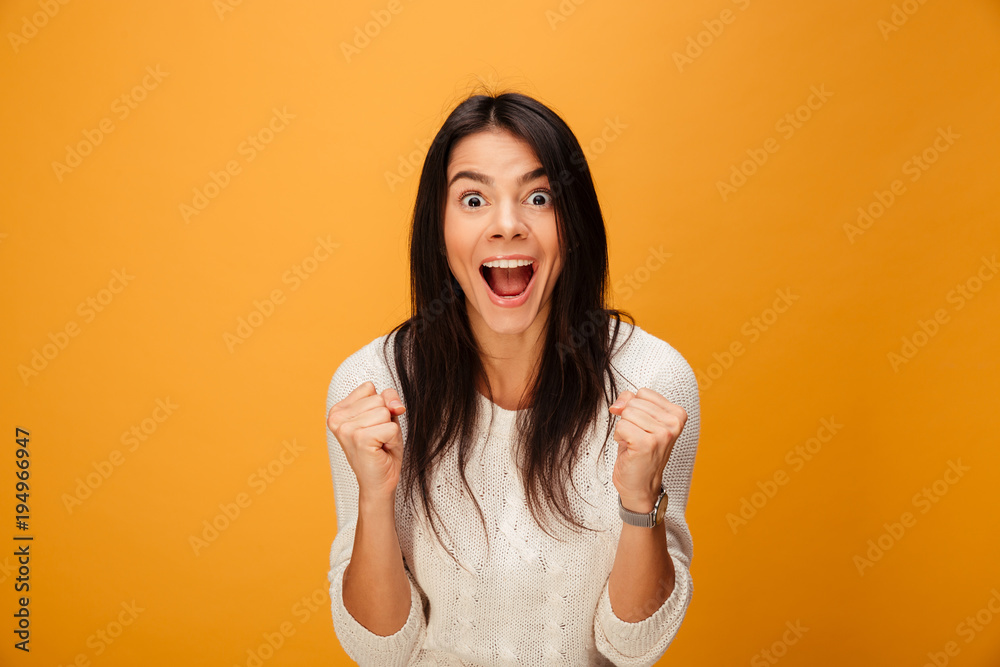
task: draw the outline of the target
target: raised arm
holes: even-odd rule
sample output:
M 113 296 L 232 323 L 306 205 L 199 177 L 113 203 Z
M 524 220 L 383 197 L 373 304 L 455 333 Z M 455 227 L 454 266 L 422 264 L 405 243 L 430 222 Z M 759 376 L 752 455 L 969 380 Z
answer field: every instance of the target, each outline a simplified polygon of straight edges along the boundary
M 392 388 L 378 395 L 373 383 L 362 380 L 358 356 L 368 351 L 362 349 L 343 363 L 332 378 L 327 400 L 327 436 L 335 496 L 338 530 L 331 549 L 329 573 L 332 619 L 341 646 L 358 664 L 406 666 L 419 651 L 426 634 L 426 623 L 420 589 L 404 564 L 396 531 L 394 507 L 402 448 L 401 434 L 396 418 L 403 408 L 387 407 L 386 402 L 398 397 Z M 361 471 L 363 481 L 360 487 L 355 469 Z
M 692 539 L 684 517 L 700 430 L 700 409 L 697 385 L 693 371 L 680 354 L 671 348 L 666 348 L 658 362 L 662 366 L 649 387 L 685 410 L 687 419 L 663 470 L 662 483 L 668 497 L 667 511 L 661 524 L 652 529 L 635 527 L 623 523 L 614 565 L 602 592 L 595 617 L 594 628 L 597 649 L 616 665 L 623 667 L 650 667 L 658 661 L 676 636 L 693 594 L 693 586 L 689 568 L 693 552 Z M 615 585 L 616 601 L 629 600 L 616 612 L 611 603 L 610 587 Z M 653 507 L 638 506 L 645 500 L 629 499 L 635 506 L 627 508 L 637 512 L 649 511 Z

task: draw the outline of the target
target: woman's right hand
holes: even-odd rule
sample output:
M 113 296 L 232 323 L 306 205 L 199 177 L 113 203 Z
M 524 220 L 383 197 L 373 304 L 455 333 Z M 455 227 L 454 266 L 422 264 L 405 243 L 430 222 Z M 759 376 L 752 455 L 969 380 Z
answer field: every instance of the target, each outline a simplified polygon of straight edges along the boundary
M 378 501 L 392 501 L 400 478 L 403 444 L 398 418 L 405 410 L 395 389 L 387 387 L 380 396 L 370 380 L 360 385 L 341 401 L 332 407 L 328 416 L 328 426 L 337 438 L 356 477 L 359 487 L 359 496 Z

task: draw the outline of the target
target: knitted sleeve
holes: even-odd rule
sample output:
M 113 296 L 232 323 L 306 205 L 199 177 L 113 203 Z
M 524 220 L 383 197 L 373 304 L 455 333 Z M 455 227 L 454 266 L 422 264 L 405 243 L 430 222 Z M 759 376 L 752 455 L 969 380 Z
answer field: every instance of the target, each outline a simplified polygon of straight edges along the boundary
M 649 358 L 659 368 L 649 387 L 685 410 L 688 416 L 684 429 L 674 445 L 663 474 L 663 483 L 668 495 L 668 506 L 664 519 L 668 551 L 675 569 L 675 585 L 671 594 L 651 616 L 636 623 L 627 622 L 615 616 L 610 603 L 608 583 L 605 583 L 598 605 L 594 623 L 596 648 L 614 664 L 623 667 L 649 667 L 656 663 L 676 636 L 693 594 L 693 585 L 689 569 L 693 552 L 692 538 L 684 517 L 700 430 L 700 408 L 697 384 L 691 367 L 677 351 L 663 342 Z
M 362 665 L 401 667 L 410 663 L 422 647 L 426 634 L 426 623 L 422 592 L 407 567 L 406 573 L 410 586 L 411 605 L 406 623 L 393 635 L 383 636 L 372 633 L 349 613 L 343 603 L 343 576 L 351 558 L 357 521 L 359 488 L 356 477 L 339 442 L 327 426 L 326 432 L 333 479 L 337 520 L 337 532 L 331 548 L 329 574 L 332 617 L 335 632 L 344 651 L 356 662 Z M 366 380 L 371 380 L 380 392 L 388 386 L 388 377 L 375 361 L 373 343 L 349 356 L 335 372 L 329 387 L 326 408 L 328 415 L 331 408 Z

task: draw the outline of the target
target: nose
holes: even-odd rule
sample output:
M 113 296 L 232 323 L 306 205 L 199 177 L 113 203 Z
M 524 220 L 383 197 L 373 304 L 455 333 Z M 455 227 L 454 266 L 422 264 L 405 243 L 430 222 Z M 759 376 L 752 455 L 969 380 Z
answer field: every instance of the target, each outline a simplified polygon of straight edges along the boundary
M 489 230 L 491 238 L 501 238 L 512 239 L 518 236 L 525 237 L 528 232 L 528 227 L 522 217 L 522 213 L 517 202 L 506 201 L 497 205 L 492 223 Z

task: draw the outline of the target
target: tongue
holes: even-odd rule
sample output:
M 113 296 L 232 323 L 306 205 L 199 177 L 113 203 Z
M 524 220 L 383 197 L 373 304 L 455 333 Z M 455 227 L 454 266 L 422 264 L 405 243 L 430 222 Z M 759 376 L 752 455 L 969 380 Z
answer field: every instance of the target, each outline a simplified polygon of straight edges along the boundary
M 516 296 L 525 290 L 531 278 L 531 266 L 526 266 L 511 268 L 487 268 L 487 279 L 491 289 L 499 296 Z

